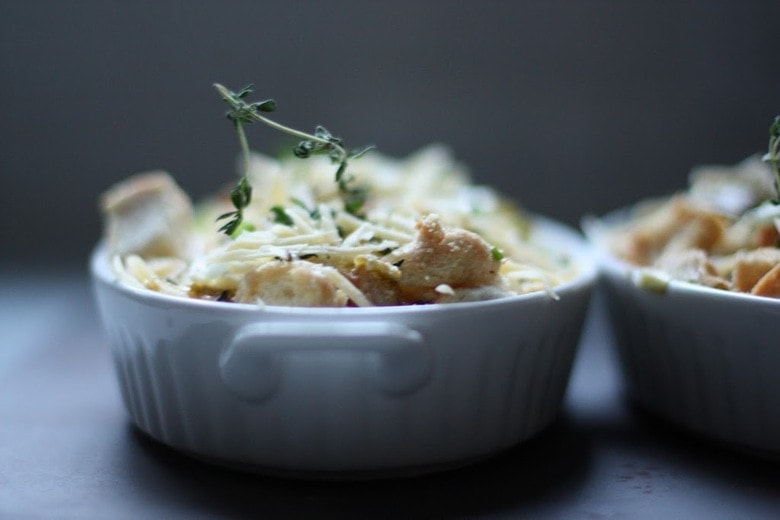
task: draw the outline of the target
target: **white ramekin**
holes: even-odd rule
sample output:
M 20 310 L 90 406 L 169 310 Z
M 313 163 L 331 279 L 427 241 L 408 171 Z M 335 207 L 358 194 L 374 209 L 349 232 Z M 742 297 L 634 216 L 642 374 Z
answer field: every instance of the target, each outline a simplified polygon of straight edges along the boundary
M 156 440 L 194 456 L 252 471 L 330 476 L 367 476 L 427 471 L 480 458 L 512 446 L 538 433 L 558 415 L 597 270 L 587 245 L 577 232 L 548 220 L 536 219 L 533 238 L 572 257 L 581 270 L 576 279 L 556 288 L 557 300 L 544 292 L 484 302 L 396 307 L 320 309 L 245 305 L 183 299 L 131 288 L 116 281 L 101 245 L 92 253 L 91 270 L 97 303 L 109 339 L 123 400 L 134 424 Z
M 690 430 L 731 445 L 772 457 L 780 456 L 780 300 L 720 290 L 676 280 L 641 284 L 645 272 L 618 259 L 609 252 L 605 240 L 610 228 L 628 215 L 627 210 L 620 210 L 597 221 L 586 222 L 583 227 L 594 246 L 594 253 L 600 266 L 600 280 L 615 337 L 617 352 L 630 396 L 642 407 Z

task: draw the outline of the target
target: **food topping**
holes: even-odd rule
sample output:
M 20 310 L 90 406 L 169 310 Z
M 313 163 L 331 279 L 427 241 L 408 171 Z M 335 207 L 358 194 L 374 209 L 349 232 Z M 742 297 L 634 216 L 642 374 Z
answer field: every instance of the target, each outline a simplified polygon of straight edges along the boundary
M 543 290 L 555 297 L 554 287 L 577 274 L 565 252 L 552 252 L 532 233 L 532 223 L 524 213 L 490 188 L 473 184 L 467 170 L 441 145 L 431 145 L 401 160 L 363 149 L 349 152 L 341 140 L 319 126 L 312 135 L 285 127 L 263 115 L 277 108 L 272 100 L 248 103 L 249 87 L 234 93 L 216 84 L 241 143 L 243 166 L 237 185 L 193 206 L 170 176 L 161 172 L 136 176 L 109 189 L 103 197 L 102 208 L 106 223 L 106 245 L 116 274 L 128 285 L 184 297 L 251 304 L 332 307 L 442 303 L 491 299 Z M 258 121 L 301 140 L 289 156 L 274 158 L 249 151 L 243 125 Z
M 721 166 L 699 167 L 692 171 L 688 190 L 664 199 L 646 201 L 635 206 L 628 221 L 610 231 L 609 246 L 614 253 L 631 264 L 660 271 L 672 278 L 715 288 L 769 297 L 780 298 L 780 175 L 778 159 L 780 152 L 780 117 L 770 127 L 769 153 L 763 158 L 751 157 L 732 167 Z

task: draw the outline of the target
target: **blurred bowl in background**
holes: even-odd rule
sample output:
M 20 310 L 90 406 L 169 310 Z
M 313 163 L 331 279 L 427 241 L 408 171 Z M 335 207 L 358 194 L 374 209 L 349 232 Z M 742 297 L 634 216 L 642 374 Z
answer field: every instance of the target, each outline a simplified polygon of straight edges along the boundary
M 626 220 L 629 210 L 620 210 L 599 219 L 583 221 L 583 229 L 594 247 L 594 254 L 600 267 L 600 286 L 603 290 L 612 328 L 615 335 L 617 353 L 630 397 L 643 408 L 699 434 L 771 457 L 780 456 L 780 300 L 711 288 L 682 281 L 657 278 L 651 273 L 621 260 L 610 252 L 606 242 L 611 227 Z

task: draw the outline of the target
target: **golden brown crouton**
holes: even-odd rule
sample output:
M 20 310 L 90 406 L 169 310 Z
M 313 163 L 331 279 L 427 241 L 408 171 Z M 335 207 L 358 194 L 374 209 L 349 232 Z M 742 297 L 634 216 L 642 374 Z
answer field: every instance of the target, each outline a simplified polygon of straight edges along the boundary
M 741 292 L 751 292 L 759 281 L 763 277 L 771 270 L 780 263 L 780 249 L 770 248 L 761 248 L 755 250 L 739 253 L 736 258 L 732 276 L 734 289 Z
M 640 265 L 649 265 L 664 251 L 669 249 L 680 250 L 694 248 L 711 251 L 722 238 L 726 225 L 725 219 L 717 214 L 696 208 L 680 196 L 676 196 L 647 214 L 640 216 L 631 230 L 619 236 L 615 244 L 616 252 L 629 262 Z
M 496 284 L 500 263 L 494 256 L 491 246 L 475 233 L 459 228 L 444 229 L 437 215 L 428 215 L 419 221 L 417 225 L 418 232 L 415 240 L 391 254 L 394 263 L 400 267 L 401 275 L 398 285 L 402 299 L 409 302 L 433 302 L 441 296 L 436 290 L 437 286 L 444 285 L 454 289 L 471 288 Z
M 378 261 L 372 262 L 363 262 L 359 264 L 350 272 L 348 277 L 360 291 L 362 291 L 373 304 L 378 306 L 397 305 L 400 299 L 399 292 L 398 278 L 385 270 L 376 267 L 382 264 Z
M 751 294 L 768 297 L 780 298 L 780 263 L 776 265 L 762 277 L 751 290 Z
M 135 175 L 113 186 L 100 197 L 100 208 L 103 213 L 105 221 L 107 245 L 111 253 L 126 255 L 135 254 L 144 258 L 159 257 L 175 257 L 185 259 L 191 256 L 191 237 L 194 217 L 190 199 L 167 173 L 162 171 L 152 171 Z
M 350 299 L 333 281 L 333 276 L 341 276 L 335 268 L 304 261 L 275 261 L 263 265 L 245 275 L 239 283 L 234 298 L 235 302 L 250 303 L 261 303 L 271 305 L 283 305 L 307 307 L 345 307 Z
M 712 213 L 704 212 L 695 212 L 691 217 L 670 239 L 664 250 L 671 251 L 682 251 L 692 249 L 697 249 L 709 252 L 718 244 L 722 237 L 726 226 L 725 220 L 720 216 Z
M 755 237 L 756 247 L 775 247 L 780 239 L 780 233 L 774 224 L 770 224 L 758 228 L 755 232 Z

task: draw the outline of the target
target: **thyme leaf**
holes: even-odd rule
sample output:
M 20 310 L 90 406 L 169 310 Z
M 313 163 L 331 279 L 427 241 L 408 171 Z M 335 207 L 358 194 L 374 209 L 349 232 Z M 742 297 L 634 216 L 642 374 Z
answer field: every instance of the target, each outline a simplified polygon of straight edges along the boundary
M 231 191 L 230 198 L 236 210 L 225 213 L 217 217 L 217 221 L 223 220 L 229 218 L 229 221 L 219 228 L 219 232 L 223 232 L 229 236 L 234 237 L 241 231 L 252 229 L 252 226 L 244 222 L 243 215 L 243 210 L 250 204 L 252 191 L 245 174 Z
M 294 222 L 282 206 L 276 205 L 270 208 L 274 216 L 273 221 L 280 224 L 287 226 L 293 226 Z

